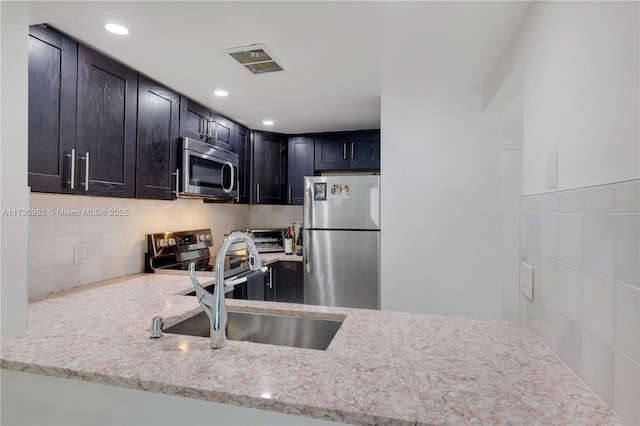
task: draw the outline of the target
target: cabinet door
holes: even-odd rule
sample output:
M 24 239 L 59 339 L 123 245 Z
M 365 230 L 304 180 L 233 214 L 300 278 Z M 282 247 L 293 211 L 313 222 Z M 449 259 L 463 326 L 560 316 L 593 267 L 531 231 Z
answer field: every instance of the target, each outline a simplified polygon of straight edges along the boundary
M 254 177 L 253 200 L 259 204 L 285 204 L 287 195 L 287 183 L 286 179 L 287 167 L 287 140 L 285 135 L 265 132 L 253 132 L 253 143 Z
M 250 202 L 250 186 L 251 160 L 250 137 L 250 131 L 245 127 L 237 124 L 235 132 L 235 140 L 233 146 L 233 151 L 239 155 L 239 162 L 238 171 L 239 175 L 238 180 L 238 203 L 247 204 Z
M 380 170 L 380 133 L 376 131 L 374 132 L 365 132 L 354 134 L 351 146 L 350 159 L 350 169 L 355 169 Z
M 314 140 L 312 136 L 291 136 L 288 140 L 288 204 L 302 205 L 304 200 L 304 176 L 314 176 Z
M 78 84 L 77 147 L 80 157 L 81 181 L 78 193 L 123 197 L 133 197 L 135 193 L 137 82 L 137 72 L 97 52 L 80 45 L 78 51 Z
M 67 193 L 74 192 L 75 182 L 71 183 L 72 166 L 71 153 L 75 147 L 76 117 L 77 46 L 75 42 L 54 30 L 43 26 L 33 26 L 29 28 L 28 49 L 28 97 L 28 183 L 32 191 Z
M 350 134 L 339 134 L 321 135 L 315 136 L 315 170 L 343 170 L 349 168 L 349 149 L 351 142 Z
M 303 273 L 303 264 L 300 262 L 281 262 L 276 263 L 277 267 L 276 274 L 276 301 L 280 302 L 295 303 L 304 303 L 303 286 L 303 282 L 304 278 Z
M 209 129 L 209 124 L 211 116 L 210 110 L 203 106 L 185 97 L 181 97 L 180 102 L 180 112 L 179 137 L 187 137 L 198 140 L 204 141 L 208 141 Z
M 213 113 L 210 122 L 210 132 L 211 136 L 208 142 L 228 150 L 231 150 L 234 142 L 236 124 L 232 121 L 226 118 Z
M 177 144 L 179 117 L 179 95 L 144 76 L 140 74 L 138 89 L 137 151 L 136 198 L 171 199 L 175 198 L 176 184 L 176 160 L 178 152 Z

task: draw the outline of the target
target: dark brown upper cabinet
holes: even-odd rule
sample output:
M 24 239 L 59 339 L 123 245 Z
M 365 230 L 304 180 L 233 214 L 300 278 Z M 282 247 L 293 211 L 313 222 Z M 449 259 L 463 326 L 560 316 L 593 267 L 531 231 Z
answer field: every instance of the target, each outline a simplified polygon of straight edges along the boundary
M 258 131 L 253 131 L 252 136 L 253 158 L 253 173 L 252 177 L 253 183 L 251 198 L 253 204 L 286 204 L 287 198 L 287 136 L 282 134 Z
M 251 182 L 251 147 L 250 143 L 251 137 L 251 131 L 247 128 L 238 124 L 235 128 L 235 136 L 233 146 L 233 152 L 237 153 L 239 157 L 238 178 L 238 193 L 237 202 L 243 204 L 250 204 Z
M 315 135 L 315 170 L 320 171 L 345 170 L 365 170 L 380 171 L 380 133 L 377 129 L 371 131 L 367 131 L 336 133 L 328 133 Z
M 180 100 L 179 137 L 187 137 L 205 142 L 207 142 L 209 137 L 209 124 L 211 117 L 211 111 L 202 105 L 183 96 L 181 96 Z
M 110 58 L 80 44 L 78 50 L 78 99 L 77 130 L 77 162 L 81 178 L 79 185 L 80 193 L 106 196 L 131 197 L 135 196 L 136 149 L 137 72 Z
M 177 167 L 179 123 L 180 95 L 143 75 L 139 75 L 138 84 L 137 148 L 136 198 L 171 199 L 176 198 L 178 172 Z
M 288 185 L 287 204 L 302 205 L 304 200 L 304 176 L 314 176 L 314 140 L 313 136 L 301 135 L 303 136 L 289 136 L 288 141 Z
M 350 156 L 350 169 L 355 170 L 380 170 L 381 151 L 380 140 L 380 131 L 365 131 L 353 134 Z
M 233 144 L 235 141 L 235 131 L 236 123 L 214 112 L 208 108 L 186 97 L 181 96 L 180 119 L 180 136 L 194 139 L 213 144 L 227 150 L 233 150 Z
M 224 117 L 214 113 L 212 113 L 209 124 L 209 143 L 210 143 L 228 150 L 233 150 L 233 146 L 234 142 L 236 123 Z
M 43 25 L 29 27 L 28 49 L 28 183 L 32 191 L 42 192 L 71 193 L 75 192 L 74 166 L 72 160 L 76 153 L 76 93 L 77 71 L 77 43 L 60 33 Z

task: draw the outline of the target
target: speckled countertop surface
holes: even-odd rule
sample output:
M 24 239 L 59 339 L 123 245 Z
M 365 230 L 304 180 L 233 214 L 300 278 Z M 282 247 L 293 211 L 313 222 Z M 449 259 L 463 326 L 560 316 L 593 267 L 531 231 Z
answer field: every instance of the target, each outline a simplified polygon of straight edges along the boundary
M 228 310 L 244 310 L 345 319 L 327 351 L 323 351 L 232 341 L 222 350 L 209 349 L 209 339 L 168 334 L 160 340 L 149 340 L 149 326 L 153 316 L 191 315 L 201 311 L 194 297 L 175 295 L 191 286 L 186 276 L 140 274 L 30 301 L 29 310 L 29 329 L 27 335 L 3 343 L 1 350 L 1 368 L 81 380 L 358 424 L 623 424 L 621 420 L 536 337 L 522 323 L 479 319 L 235 300 L 228 300 Z

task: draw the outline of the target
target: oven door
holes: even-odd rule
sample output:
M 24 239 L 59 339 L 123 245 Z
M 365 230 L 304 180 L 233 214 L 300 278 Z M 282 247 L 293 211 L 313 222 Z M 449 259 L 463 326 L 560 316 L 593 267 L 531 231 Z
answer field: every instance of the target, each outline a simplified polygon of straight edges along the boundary
M 216 147 L 207 144 L 201 150 L 183 149 L 182 153 L 181 196 L 195 196 L 205 198 L 233 198 L 237 196 L 238 186 L 237 182 L 238 176 L 238 161 L 232 157 L 237 154 L 226 151 L 220 153 Z M 207 153 L 199 152 L 208 149 Z

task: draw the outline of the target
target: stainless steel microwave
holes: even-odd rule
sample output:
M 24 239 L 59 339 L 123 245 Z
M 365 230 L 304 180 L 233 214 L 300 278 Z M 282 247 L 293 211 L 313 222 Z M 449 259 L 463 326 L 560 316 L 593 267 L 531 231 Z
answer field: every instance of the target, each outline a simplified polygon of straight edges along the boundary
M 178 178 L 179 184 L 179 197 L 193 197 L 213 199 L 225 199 L 238 197 L 238 167 L 239 159 L 238 154 L 204 142 L 189 138 L 180 138 L 180 163 Z

